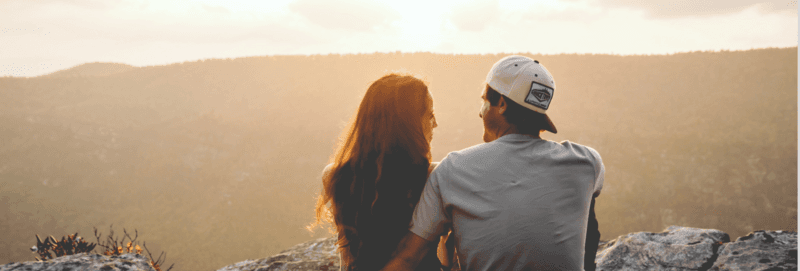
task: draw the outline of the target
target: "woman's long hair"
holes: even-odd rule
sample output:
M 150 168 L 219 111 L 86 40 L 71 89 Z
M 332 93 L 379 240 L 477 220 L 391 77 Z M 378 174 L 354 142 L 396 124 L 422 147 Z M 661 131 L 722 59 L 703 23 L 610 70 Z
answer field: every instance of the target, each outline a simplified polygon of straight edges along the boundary
M 316 204 L 316 221 L 309 226 L 309 231 L 323 220 L 331 223 L 340 237 L 337 243 L 345 255 L 355 260 L 354 264 L 364 269 L 374 265 L 379 268 L 386 262 L 402 236 L 407 232 L 409 221 L 425 183 L 430 162 L 430 146 L 424 135 L 423 118 L 428 109 L 430 98 L 426 84 L 415 77 L 389 74 L 372 83 L 361 102 L 356 116 L 342 136 L 332 160 L 332 167 L 323 179 L 323 188 Z

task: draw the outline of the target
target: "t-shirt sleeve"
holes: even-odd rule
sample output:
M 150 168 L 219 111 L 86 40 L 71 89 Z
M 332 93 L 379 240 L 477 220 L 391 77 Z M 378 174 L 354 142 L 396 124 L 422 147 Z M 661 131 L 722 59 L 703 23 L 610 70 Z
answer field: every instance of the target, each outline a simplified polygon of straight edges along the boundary
M 442 235 L 446 233 L 446 229 L 450 227 L 451 220 L 445 209 L 442 198 L 439 183 L 441 182 L 446 169 L 440 164 L 430 175 L 426 183 L 419 201 L 412 216 L 411 226 L 409 230 L 419 236 L 429 241 L 436 241 Z
M 595 172 L 596 172 L 594 189 L 593 196 L 598 197 L 603 187 L 604 181 L 605 168 L 601 157 L 597 151 L 592 148 L 588 148 L 593 157 L 595 161 Z

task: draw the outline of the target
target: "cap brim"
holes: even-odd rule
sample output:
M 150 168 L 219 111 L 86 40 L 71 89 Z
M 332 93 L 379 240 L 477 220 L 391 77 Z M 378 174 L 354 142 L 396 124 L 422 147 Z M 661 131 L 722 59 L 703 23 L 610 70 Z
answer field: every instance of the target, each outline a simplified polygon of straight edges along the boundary
M 547 114 L 543 114 L 547 124 L 546 130 L 554 134 L 558 133 L 557 132 L 557 130 L 555 126 Z

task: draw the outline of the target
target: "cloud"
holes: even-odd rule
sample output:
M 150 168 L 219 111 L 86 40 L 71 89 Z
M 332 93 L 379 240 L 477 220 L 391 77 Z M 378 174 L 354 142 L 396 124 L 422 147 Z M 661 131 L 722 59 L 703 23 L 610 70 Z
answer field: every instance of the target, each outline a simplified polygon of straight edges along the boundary
M 592 24 L 602 19 L 606 14 L 600 10 L 594 10 L 582 8 L 570 7 L 561 10 L 551 10 L 544 12 L 532 11 L 528 11 L 524 13 L 523 21 L 541 23 L 551 22 L 574 23 Z
M 313 23 L 326 28 L 334 28 L 361 31 L 369 31 L 378 26 L 383 25 L 387 25 L 400 18 L 399 14 L 388 6 L 373 1 L 361 0 L 350 1 L 340 0 L 298 0 L 288 4 L 291 11 L 304 17 Z
M 595 4 L 606 7 L 626 7 L 645 10 L 649 16 L 663 18 L 669 18 L 695 16 L 707 16 L 736 13 L 754 6 L 758 6 L 759 10 L 765 13 L 786 12 L 790 12 L 796 15 L 797 6 L 796 1 L 782 0 L 771 0 L 755 2 L 751 0 L 721 0 L 707 1 L 685 0 L 589 0 L 589 3 Z M 575 2 L 579 0 L 562 0 L 569 2 Z
M 483 30 L 486 26 L 494 21 L 498 18 L 500 13 L 498 0 L 474 0 L 460 3 L 453 7 L 451 15 L 449 19 L 458 29 L 466 31 L 479 32 Z
M 206 11 L 212 13 L 226 14 L 230 14 L 230 11 L 226 8 L 222 6 L 214 6 L 203 4 L 202 3 L 202 8 Z
M 166 43 L 213 44 L 226 44 L 250 41 L 258 42 L 262 41 L 281 46 L 286 44 L 299 45 L 318 42 L 327 37 L 307 27 L 308 22 L 298 22 L 297 15 L 289 16 L 278 14 L 254 16 L 246 12 L 236 12 L 227 7 L 197 4 L 181 6 L 180 10 L 172 8 L 173 12 L 165 12 L 165 6 L 157 6 L 152 9 L 139 9 L 140 4 L 130 5 L 120 5 L 110 10 L 98 10 L 63 4 L 31 6 L 27 8 L 15 9 L 15 13 L 0 17 L 0 37 L 0 45 L 4 50 L 0 50 L 0 59 L 7 54 L 12 56 L 14 51 L 42 53 L 37 48 L 50 44 L 80 43 L 87 47 L 100 47 L 92 43 L 102 41 L 117 47 L 126 44 L 146 44 L 156 42 Z M 26 42 L 37 46 L 22 46 L 15 46 Z M 15 39 L 3 39 L 11 36 Z M 17 37 L 27 36 L 23 40 Z
M 98 10 L 106 10 L 114 7 L 125 1 L 123 0 L 40 0 L 36 1 L 18 0 L 0 0 L 0 4 L 10 3 L 15 4 L 21 4 L 27 7 L 30 7 L 38 5 L 43 5 L 60 4 L 80 7 L 82 8 Z

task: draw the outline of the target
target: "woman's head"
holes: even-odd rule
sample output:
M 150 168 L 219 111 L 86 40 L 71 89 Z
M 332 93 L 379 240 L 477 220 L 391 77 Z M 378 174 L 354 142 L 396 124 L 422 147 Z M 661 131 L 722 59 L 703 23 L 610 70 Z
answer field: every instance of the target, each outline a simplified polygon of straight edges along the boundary
M 377 80 L 370 85 L 361 102 L 351 129 L 345 144 L 354 142 L 346 142 L 352 139 L 361 145 L 368 144 L 378 149 L 387 149 L 393 146 L 409 147 L 410 154 L 417 156 L 421 150 L 427 158 L 430 148 L 428 139 L 432 137 L 432 127 L 435 123 L 432 98 L 425 83 L 416 77 L 393 74 L 389 74 Z
M 380 196 L 385 200 L 394 199 L 396 195 L 388 195 L 388 190 L 379 196 L 379 187 L 393 187 L 397 190 L 419 186 L 420 193 L 426 176 L 431 157 L 430 146 L 434 128 L 438 125 L 433 114 L 432 98 L 425 83 L 416 77 L 394 74 L 389 74 L 378 79 L 369 86 L 349 127 L 344 131 L 332 160 L 331 173 L 323 177 L 323 189 L 316 206 L 316 222 L 308 228 L 311 229 L 323 219 L 333 223 L 339 229 L 356 226 L 350 222 L 343 220 L 343 208 L 366 208 L 371 212 Z M 395 191 L 404 195 L 407 191 Z M 331 207 L 326 207 L 330 201 Z

